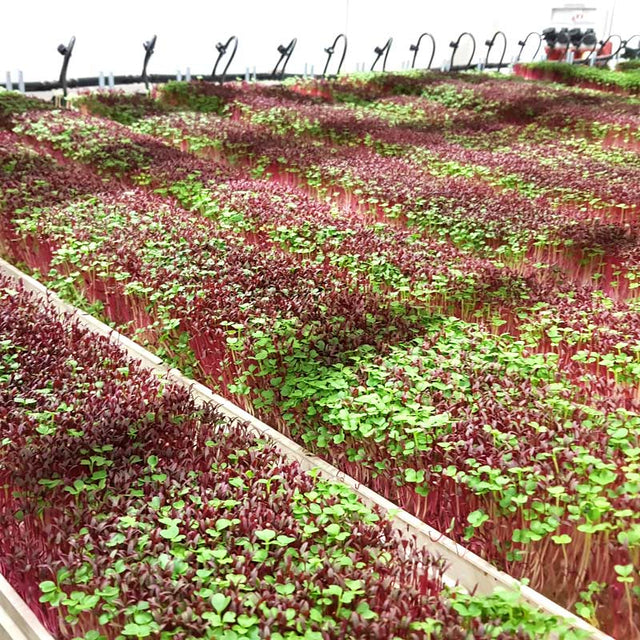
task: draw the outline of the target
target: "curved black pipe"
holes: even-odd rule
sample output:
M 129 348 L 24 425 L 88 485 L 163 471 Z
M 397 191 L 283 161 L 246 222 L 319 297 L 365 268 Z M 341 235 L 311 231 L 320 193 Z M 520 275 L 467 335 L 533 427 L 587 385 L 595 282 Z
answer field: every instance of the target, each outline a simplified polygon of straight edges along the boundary
M 272 78 L 275 79 L 279 73 L 280 79 L 284 77 L 285 70 L 289 60 L 294 50 L 297 43 L 297 38 L 293 38 L 287 46 L 279 45 L 277 50 L 280 54 L 280 57 L 276 64 L 272 73 Z M 278 66 L 283 63 L 282 68 L 278 73 Z
M 488 47 L 486 57 L 485 68 L 497 68 L 499 71 L 503 66 L 505 67 L 509 65 L 503 63 L 506 52 L 507 46 L 507 40 L 506 36 L 504 32 L 499 30 L 495 32 L 491 39 L 485 41 L 485 45 Z M 501 34 L 503 41 L 503 48 L 502 53 L 500 59 L 498 63 L 490 63 L 489 60 L 490 53 L 495 43 L 496 38 Z
M 325 77 L 332 57 L 335 51 L 335 48 L 339 40 L 342 38 L 344 42 L 344 46 L 341 58 L 336 72 L 336 76 L 340 74 L 340 71 L 346 55 L 347 49 L 347 38 L 345 34 L 341 33 L 335 38 L 333 44 L 329 47 L 324 49 L 327 54 L 327 60 L 324 69 L 322 73 L 322 77 Z
M 416 59 L 419 51 L 421 42 L 423 37 L 427 35 L 430 39 L 432 44 L 432 51 L 431 55 L 427 69 L 430 69 L 435 55 L 436 46 L 434 37 L 428 32 L 425 32 L 420 35 L 416 44 L 414 45 L 410 45 L 410 49 L 413 53 L 413 57 L 411 67 L 413 70 L 415 67 Z
M 613 58 L 625 47 L 626 43 L 618 34 L 610 34 L 604 41 L 600 41 L 599 44 L 600 46 L 596 55 L 596 62 L 607 62 Z M 603 56 L 601 55 L 603 50 L 606 45 L 612 38 L 618 38 L 620 42 L 618 47 L 614 52 L 612 46 L 612 53 L 608 55 Z
M 144 83 L 147 90 L 149 89 L 149 79 L 147 73 L 147 69 L 148 63 L 150 59 L 154 52 L 157 39 L 157 35 L 154 35 L 152 39 L 142 44 L 145 50 L 145 55 L 143 64 L 142 75 L 142 79 Z
M 451 58 L 450 63 L 450 70 L 466 70 L 472 68 L 472 61 L 475 54 L 476 46 L 476 42 L 474 37 L 471 33 L 467 32 L 461 33 L 456 41 L 450 43 L 450 47 L 453 49 Z M 460 45 L 460 41 L 465 35 L 471 38 L 473 46 L 471 55 L 467 64 L 456 67 L 454 65 L 454 60 L 455 54 Z
M 624 41 L 624 51 L 621 55 L 621 57 L 631 60 L 632 59 L 640 59 L 640 34 L 634 34 L 629 38 Z M 634 38 L 638 38 L 638 47 L 634 48 L 628 46 L 629 44 Z
M 532 57 L 532 61 L 535 59 L 540 49 L 542 42 L 542 37 L 540 33 L 534 32 L 530 32 L 525 38 L 525 39 L 518 42 L 520 49 L 515 62 L 519 62 L 523 51 L 530 37 L 534 35 L 538 37 L 538 45 L 534 54 Z
M 225 81 L 227 72 L 230 65 L 235 56 L 238 46 L 238 38 L 235 36 L 231 36 L 225 44 L 219 42 L 215 45 L 218 52 L 218 56 L 214 65 L 211 75 L 211 79 L 215 81 L 217 68 L 220 61 L 226 53 L 228 48 L 232 41 L 234 42 L 234 46 L 222 73 L 220 81 L 221 85 Z
M 376 53 L 376 57 L 372 65 L 370 70 L 373 71 L 378 61 L 384 52 L 384 58 L 382 67 L 382 71 L 385 72 L 387 60 L 390 49 L 393 42 L 393 38 L 391 36 L 387 41 L 383 47 L 375 47 L 374 52 Z
M 63 90 L 63 97 L 66 98 L 68 89 L 67 82 L 67 73 L 68 65 L 75 45 L 76 37 L 72 36 L 67 46 L 60 44 L 57 49 L 60 54 L 63 55 L 63 61 L 59 81 L 60 85 Z

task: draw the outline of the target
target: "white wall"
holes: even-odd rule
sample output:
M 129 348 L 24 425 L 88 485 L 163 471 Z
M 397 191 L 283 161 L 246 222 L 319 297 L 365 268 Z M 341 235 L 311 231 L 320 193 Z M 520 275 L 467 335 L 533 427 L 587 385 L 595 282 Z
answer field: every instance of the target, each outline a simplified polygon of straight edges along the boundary
M 476 59 L 485 52 L 484 41 L 498 29 L 504 30 L 510 39 L 507 60 L 517 51 L 516 41 L 532 30 L 539 31 L 550 24 L 552 7 L 564 6 L 564 0 L 459 0 L 435 4 L 421 0 L 319 0 L 313 3 L 294 0 L 240 0 L 216 1 L 114 0 L 100 4 L 79 0 L 24 0 L 18 3 L 4 0 L 0 15 L 0 82 L 4 82 L 4 71 L 10 70 L 15 81 L 18 68 L 24 72 L 25 80 L 54 80 L 58 76 L 62 59 L 55 49 L 75 34 L 77 41 L 69 69 L 69 77 L 94 76 L 100 72 L 120 74 L 140 74 L 144 53 L 142 42 L 157 33 L 157 48 L 149 66 L 150 73 L 171 73 L 189 66 L 193 75 L 210 73 L 216 56 L 215 43 L 234 34 L 240 38 L 238 53 L 230 71 L 242 74 L 247 66 L 263 72 L 271 71 L 278 57 L 276 47 L 297 36 L 299 44 L 291 59 L 288 71 L 301 72 L 305 63 L 313 64 L 317 73 L 321 71 L 326 58 L 323 50 L 340 31 L 347 31 L 349 46 L 344 70 L 355 70 L 357 64 L 372 65 L 374 47 L 383 45 L 391 35 L 394 39 L 387 68 L 400 69 L 403 62 L 410 59 L 409 45 L 424 31 L 432 32 L 438 42 L 434 65 L 438 68 L 451 51 L 448 45 L 462 31 L 472 31 L 479 43 Z M 640 31 L 640 0 L 585 0 L 585 5 L 598 7 L 599 37 L 610 26 L 612 32 L 628 37 Z M 430 52 L 424 39 L 420 58 L 424 61 Z

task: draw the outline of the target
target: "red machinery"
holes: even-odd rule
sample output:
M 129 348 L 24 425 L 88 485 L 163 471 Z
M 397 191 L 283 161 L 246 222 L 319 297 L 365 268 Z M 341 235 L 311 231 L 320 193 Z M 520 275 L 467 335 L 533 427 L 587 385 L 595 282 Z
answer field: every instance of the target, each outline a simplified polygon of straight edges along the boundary
M 583 32 L 580 28 L 569 29 L 565 28 L 558 30 L 552 27 L 544 30 L 542 35 L 546 43 L 545 50 L 547 59 L 559 61 L 566 60 L 580 60 L 588 57 L 595 52 L 596 57 L 610 56 L 612 52 L 612 43 L 608 41 L 598 47 L 598 43 L 594 30 L 589 28 Z

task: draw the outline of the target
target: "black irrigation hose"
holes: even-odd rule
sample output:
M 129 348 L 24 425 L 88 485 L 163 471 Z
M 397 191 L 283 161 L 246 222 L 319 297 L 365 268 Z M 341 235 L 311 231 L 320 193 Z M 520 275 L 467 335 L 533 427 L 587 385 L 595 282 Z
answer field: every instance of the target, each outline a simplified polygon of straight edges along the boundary
M 613 58 L 625 47 L 626 43 L 618 34 L 611 34 L 604 41 L 600 41 L 600 46 L 596 55 L 596 62 L 600 62 L 603 63 L 607 62 Z M 612 46 L 612 53 L 608 55 L 603 56 L 601 55 L 603 51 L 606 44 L 610 42 L 612 38 L 618 38 L 620 42 L 618 48 L 614 51 Z
M 450 47 L 453 49 L 450 62 L 450 71 L 462 71 L 467 70 L 473 68 L 472 60 L 475 53 L 476 47 L 476 42 L 474 37 L 471 33 L 467 32 L 462 32 L 458 37 L 456 41 L 450 43 Z M 460 41 L 464 36 L 468 36 L 472 41 L 472 51 L 467 64 L 455 66 L 454 61 L 455 54 L 460 45 Z
M 280 57 L 277 62 L 271 75 L 272 80 L 278 77 L 282 79 L 284 76 L 286 67 L 297 43 L 297 38 L 293 38 L 287 46 L 279 45 L 277 50 L 280 53 Z M 278 68 L 282 62 L 282 68 L 278 73 Z
M 502 67 L 506 67 L 510 65 L 504 63 L 504 58 L 506 53 L 507 45 L 507 39 L 505 33 L 502 31 L 496 31 L 490 40 L 485 41 L 485 45 L 488 47 L 487 52 L 485 64 L 485 68 L 492 69 L 496 69 L 500 70 Z M 501 34 L 503 41 L 503 47 L 501 55 L 499 62 L 495 63 L 489 62 L 489 57 L 492 49 L 495 43 L 496 38 Z
M 142 78 L 144 83 L 147 90 L 149 89 L 149 78 L 147 72 L 147 67 L 150 59 L 154 52 L 157 39 L 157 35 L 154 35 L 152 39 L 142 44 L 145 50 L 145 53 L 142 72 Z
M 432 50 L 431 55 L 427 69 L 431 69 L 431 67 L 435 55 L 436 45 L 434 37 L 429 32 L 425 32 L 420 35 L 416 44 L 414 45 L 410 45 L 410 49 L 413 53 L 413 57 L 411 67 L 413 69 L 415 68 L 416 60 L 420 47 L 421 42 L 423 37 L 426 36 L 430 38 L 432 45 Z
M 374 52 L 376 53 L 376 57 L 372 65 L 370 70 L 373 71 L 380 57 L 384 54 L 384 58 L 382 67 L 382 71 L 385 73 L 387 60 L 390 49 L 393 42 L 393 38 L 391 36 L 387 41 L 383 47 L 375 47 Z
M 640 59 L 640 34 L 634 34 L 624 42 L 624 51 L 620 56 L 624 58 L 630 60 Z M 637 48 L 628 47 L 629 44 L 634 38 L 638 38 Z
M 41 92 L 62 89 L 65 99 L 70 88 L 95 87 L 102 85 L 104 77 L 88 77 L 73 79 L 67 79 L 68 66 L 77 39 L 73 36 L 67 46 L 60 44 L 57 51 L 64 57 L 59 80 L 51 82 L 45 81 L 23 83 L 26 92 Z M 624 41 L 618 34 L 612 34 L 605 40 L 598 43 L 597 53 L 595 45 L 586 58 L 574 62 L 579 65 L 589 63 L 595 51 L 595 63 L 605 63 L 625 49 L 624 58 L 629 51 L 631 57 L 640 56 L 640 49 L 633 49 L 627 45 L 640 35 L 636 34 Z M 114 85 L 127 85 L 141 83 L 148 89 L 150 84 L 166 83 L 176 79 L 175 74 L 163 74 L 149 75 L 147 71 L 149 61 L 155 50 L 157 37 L 155 34 L 152 39 L 144 43 L 145 54 L 141 76 L 110 76 Z M 459 71 L 473 68 L 473 59 L 476 49 L 476 40 L 470 32 L 463 32 L 449 45 L 453 49 L 450 64 L 450 70 Z M 497 31 L 490 40 L 484 42 L 488 48 L 486 68 L 499 68 L 507 66 L 504 61 L 507 45 L 506 35 L 501 31 Z M 297 38 L 293 38 L 287 46 L 279 45 L 278 50 L 280 57 L 272 73 L 261 73 L 254 76 L 257 80 L 281 79 L 294 77 L 298 74 L 286 74 L 286 67 L 297 43 Z M 216 72 L 219 64 L 233 42 L 233 48 L 220 78 L 220 82 L 224 82 L 230 65 L 237 51 L 238 41 L 237 36 L 231 36 L 226 43 L 217 43 L 218 55 L 210 79 L 216 80 Z M 322 75 L 326 76 L 329 65 L 339 40 L 343 40 L 344 46 L 336 74 L 340 73 L 346 54 L 348 45 L 346 35 L 341 33 L 335 39 L 332 45 L 325 49 L 327 59 Z M 423 37 L 427 37 L 431 40 L 432 50 L 427 69 L 431 68 L 435 54 L 436 43 L 434 37 L 427 31 L 420 35 L 416 44 L 409 47 L 413 55 L 411 68 L 415 68 L 417 57 Z M 473 46 L 468 62 L 462 65 L 454 65 L 455 56 L 464 37 L 470 38 Z M 372 72 L 380 58 L 384 55 L 382 71 L 386 71 L 387 60 L 393 40 L 390 36 L 383 47 L 375 47 L 376 57 L 371 67 Z M 535 59 L 542 45 L 543 36 L 536 32 L 530 32 L 523 40 L 517 41 L 520 48 L 516 60 L 520 60 L 523 52 L 531 37 L 538 37 L 538 43 L 533 58 Z M 488 62 L 489 55 L 499 34 L 503 39 L 503 48 L 499 62 L 495 63 Z M 608 55 L 600 55 L 612 38 L 619 38 L 619 46 Z M 566 38 L 565 57 L 571 45 L 571 41 L 567 33 L 560 32 L 559 45 Z M 582 45 L 590 34 L 584 34 L 578 46 Z
M 70 40 L 67 46 L 60 44 L 57 49 L 60 54 L 63 55 L 63 62 L 60 75 L 59 82 L 60 85 L 63 90 L 63 95 L 66 99 L 67 93 L 67 74 L 68 66 L 75 44 L 76 39 L 74 35 Z
M 520 49 L 516 59 L 517 62 L 519 62 L 521 58 L 524 49 L 527 44 L 530 37 L 533 36 L 538 36 L 538 45 L 532 58 L 532 62 L 535 59 L 541 47 L 542 43 L 542 36 L 537 32 L 530 32 L 525 38 L 525 39 L 518 42 Z
M 219 42 L 215 45 L 218 52 L 218 56 L 214 65 L 211 75 L 212 80 L 216 80 L 216 71 L 219 63 L 226 53 L 228 48 L 232 41 L 235 43 L 224 69 L 220 80 L 220 84 L 224 83 L 228 69 L 236 54 L 238 46 L 238 38 L 235 36 L 231 36 L 225 44 Z
M 336 71 L 336 76 L 340 74 L 340 71 L 346 55 L 347 49 L 347 38 L 345 34 L 341 33 L 335 39 L 333 43 L 330 47 L 324 49 L 327 54 L 327 60 L 324 69 L 322 73 L 322 77 L 325 77 L 332 57 L 335 51 L 335 48 L 338 42 L 342 37 L 344 44 L 342 55 Z

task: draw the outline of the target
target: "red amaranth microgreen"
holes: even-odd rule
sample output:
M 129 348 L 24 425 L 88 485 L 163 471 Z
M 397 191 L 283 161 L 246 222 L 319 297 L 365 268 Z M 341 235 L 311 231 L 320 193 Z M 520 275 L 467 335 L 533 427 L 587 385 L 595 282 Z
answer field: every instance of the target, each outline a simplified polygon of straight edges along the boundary
M 445 638 L 486 637 L 517 630 L 519 637 L 546 637 L 559 622 L 515 603 L 496 605 L 495 600 L 442 591 L 442 565 L 392 529 L 390 522 L 363 505 L 350 489 L 302 473 L 297 465 L 284 460 L 271 443 L 256 439 L 245 426 L 226 422 L 211 406 L 196 407 L 186 390 L 163 382 L 125 357 L 117 346 L 81 328 L 72 317 L 58 318 L 7 280 L 0 280 L 0 354 L 0 423 L 3 435 L 0 469 L 5 490 L 0 497 L 2 571 L 58 638 L 78 638 L 211 636 L 229 638 L 245 637 L 318 638 L 423 638 L 430 628 L 443 630 Z M 52 414 L 56 433 L 40 433 L 36 427 L 43 413 Z M 480 618 L 468 616 L 478 606 L 482 611 Z M 577 638 L 576 633 L 561 631 L 562 638 Z
M 445 532 L 617 636 L 632 637 L 637 620 L 639 412 L 638 301 L 637 157 L 612 145 L 631 144 L 638 131 L 637 101 L 486 76 L 409 73 L 352 77 L 275 86 L 198 83 L 173 85 L 164 97 L 97 96 L 81 108 L 128 121 L 130 128 L 84 113 L 31 111 L 31 102 L 8 108 L 0 143 L 0 251 L 27 266 L 63 295 L 116 324 L 178 365 Z M 36 508 L 22 516 L 22 527 L 31 527 L 35 513 L 58 517 L 48 501 L 53 493 L 75 509 L 91 504 L 101 516 L 80 532 L 55 524 L 73 574 L 48 577 L 47 592 L 81 626 L 94 605 L 129 633 L 158 634 L 155 604 L 169 607 L 167 634 L 200 634 L 201 625 L 247 635 L 276 624 L 294 634 L 310 619 L 339 636 L 375 637 L 486 634 L 503 601 L 446 600 L 455 621 L 432 609 L 406 628 L 376 626 L 373 585 L 358 575 L 326 585 L 326 563 L 354 567 L 359 556 L 333 550 L 351 540 L 343 522 L 346 496 L 328 506 L 307 487 L 287 504 L 287 482 L 242 466 L 242 458 L 259 456 L 249 443 L 215 461 L 167 438 L 176 466 L 146 436 L 189 427 L 204 417 L 146 412 L 129 421 L 111 404 L 106 411 L 119 426 L 95 437 L 72 398 L 39 406 L 60 388 L 46 384 L 9 405 L 27 423 L 30 441 L 17 440 L 26 464 L 35 464 L 42 452 Z M 109 576 L 135 595 L 118 610 L 116 593 L 85 590 L 99 566 L 81 560 L 86 543 L 118 557 Z M 124 364 L 76 393 L 105 400 L 140 378 Z M 164 586 L 153 596 L 138 591 L 155 571 L 159 585 L 196 581 L 186 609 L 172 608 Z M 321 537 L 328 553 L 313 551 L 308 566 L 319 567 L 322 584 L 291 575 L 302 551 L 295 532 L 310 542 Z M 107 508 L 100 502 L 119 463 L 130 465 L 121 479 L 128 496 Z M 85 363 L 73 356 L 61 363 L 62 379 L 84 385 Z M 195 470 L 201 455 L 229 497 L 216 494 Z M 5 382 L 25 353 L 7 343 Z M 67 476 L 57 473 L 66 447 L 76 454 Z M 208 515 L 204 526 L 189 528 L 191 509 Z M 234 605 L 249 586 L 255 587 L 246 612 Z M 254 565 L 284 567 L 275 582 Z M 239 566 L 221 573 L 214 568 L 234 556 Z M 310 608 L 283 607 L 301 593 Z M 216 597 L 206 612 L 194 603 Z M 405 615 L 392 606 L 389 620 Z

